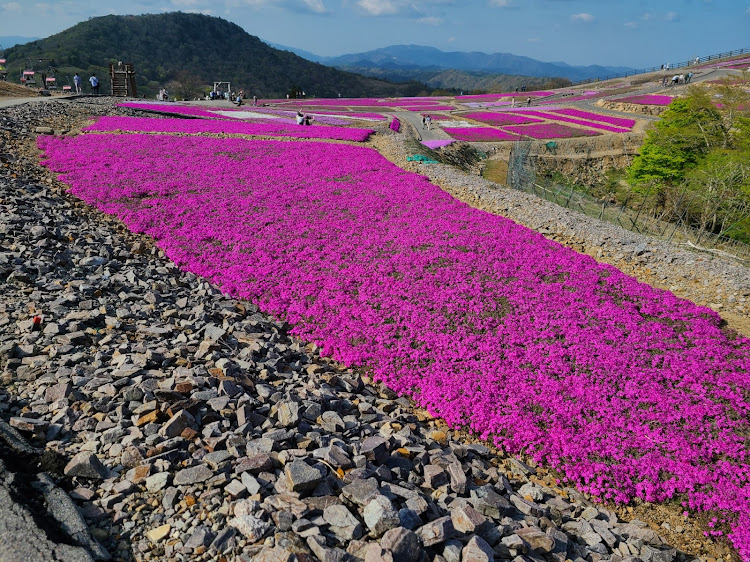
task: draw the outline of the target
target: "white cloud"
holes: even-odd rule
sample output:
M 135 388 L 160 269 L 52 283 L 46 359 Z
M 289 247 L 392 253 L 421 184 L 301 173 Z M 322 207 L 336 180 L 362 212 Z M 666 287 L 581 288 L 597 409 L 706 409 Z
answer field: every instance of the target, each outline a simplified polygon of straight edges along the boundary
M 424 17 L 417 19 L 418 23 L 436 26 L 441 24 L 443 20 L 442 19 L 438 17 L 428 16 L 429 17 Z
M 665 14 L 665 17 L 666 21 L 673 22 L 671 21 L 676 21 L 679 15 L 675 12 L 671 11 Z
M 636 29 L 639 27 L 638 26 L 637 22 L 628 21 L 630 22 L 624 22 L 624 27 L 628 29 Z
M 9 3 L 2 4 L 0 7 L 1 7 L 3 11 L 21 13 L 22 9 L 21 5 L 17 2 L 7 2 Z
M 376 16 L 396 14 L 399 10 L 399 6 L 391 0 L 359 0 L 358 5 L 366 12 L 371 15 Z
M 508 7 L 512 5 L 512 0 L 490 0 L 489 5 L 493 7 Z
M 590 23 L 594 21 L 594 16 L 588 13 L 582 13 L 574 14 L 570 16 L 571 21 L 577 22 Z
M 315 13 L 322 14 L 327 12 L 322 0 L 302 0 L 309 10 Z

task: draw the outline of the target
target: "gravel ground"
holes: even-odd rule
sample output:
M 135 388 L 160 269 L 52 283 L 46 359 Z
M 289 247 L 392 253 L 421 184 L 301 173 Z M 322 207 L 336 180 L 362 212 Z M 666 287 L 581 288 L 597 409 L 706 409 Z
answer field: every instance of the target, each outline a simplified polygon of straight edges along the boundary
M 319 356 L 316 348 L 288 336 L 288 326 L 259 312 L 253 304 L 225 297 L 205 281 L 179 270 L 145 237 L 132 235 L 117 221 L 82 205 L 36 163 L 33 140 L 38 133 L 73 134 L 89 115 L 113 113 L 110 98 L 65 103 L 28 104 L 0 111 L 0 274 L 4 287 L 0 305 L 0 415 L 35 446 L 58 461 L 34 464 L 35 470 L 50 477 L 76 504 L 92 534 L 73 533 L 64 541 L 87 550 L 93 558 L 123 560 L 300 560 L 431 561 L 666 562 L 727 554 L 722 546 L 706 542 L 692 522 L 644 504 L 610 510 L 570 488 L 562 488 L 546 470 L 503 455 L 445 426 L 365 376 Z M 736 310 L 746 315 L 747 279 L 737 267 L 682 254 L 668 261 L 656 244 L 579 218 L 442 166 L 420 169 L 451 191 L 542 229 L 560 240 L 594 240 L 598 246 L 622 253 L 622 262 L 646 265 L 688 290 L 701 275 L 723 277 L 722 296 L 736 295 Z M 402 138 L 382 127 L 374 142 L 392 159 L 405 166 Z M 17 457 L 1 446 L 10 476 L 19 469 Z

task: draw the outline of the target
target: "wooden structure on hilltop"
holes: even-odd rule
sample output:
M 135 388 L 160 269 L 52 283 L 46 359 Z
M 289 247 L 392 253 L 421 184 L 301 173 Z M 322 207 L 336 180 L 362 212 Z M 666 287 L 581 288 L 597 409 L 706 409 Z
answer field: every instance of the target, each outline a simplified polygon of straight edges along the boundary
M 109 63 L 109 72 L 111 80 L 112 90 L 112 96 L 119 97 L 137 97 L 134 66 L 132 63 L 126 63 L 118 62 L 117 64 Z

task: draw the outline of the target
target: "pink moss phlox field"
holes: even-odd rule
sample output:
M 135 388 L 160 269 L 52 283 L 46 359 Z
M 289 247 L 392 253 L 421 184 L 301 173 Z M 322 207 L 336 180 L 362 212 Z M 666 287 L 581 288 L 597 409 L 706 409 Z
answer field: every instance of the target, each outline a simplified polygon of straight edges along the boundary
M 601 123 L 560 115 L 550 112 L 528 110 L 522 113 L 525 115 L 531 115 L 550 120 L 566 122 L 584 126 L 589 128 L 603 130 L 618 133 L 629 132 L 630 129 L 626 129 L 621 127 L 615 127 Z
M 463 118 L 471 119 L 477 121 L 483 122 L 492 125 L 507 125 L 516 124 L 537 123 L 541 123 L 542 120 L 517 114 L 503 113 L 492 111 L 486 111 L 482 112 L 473 112 L 462 115 Z
M 424 111 L 450 111 L 456 109 L 455 107 L 447 105 L 437 105 L 433 106 L 420 106 L 404 107 L 400 108 L 409 111 L 417 112 Z
M 651 105 L 664 106 L 669 105 L 674 98 L 672 96 L 664 95 L 648 94 L 644 95 L 613 99 L 610 101 L 618 103 L 628 103 L 646 105 Z
M 580 129 L 557 123 L 544 123 L 540 124 L 505 126 L 504 129 L 519 135 L 526 136 L 536 139 L 569 138 L 583 136 L 594 136 L 602 134 L 597 131 Z
M 143 117 L 127 117 L 105 116 L 99 118 L 95 123 L 85 128 L 84 131 L 114 131 L 178 133 L 196 134 L 200 133 L 278 136 L 309 139 L 332 140 L 339 140 L 357 142 L 365 142 L 374 131 L 370 129 L 362 129 L 347 127 L 302 126 L 290 123 L 252 123 L 220 120 L 214 121 L 204 120 L 162 119 Z
M 488 127 L 465 127 L 457 128 L 443 127 L 443 131 L 452 137 L 457 140 L 468 142 L 487 142 L 510 141 L 518 140 L 518 136 L 501 130 Z
M 596 121 L 606 123 L 613 126 L 630 130 L 633 128 L 636 123 L 636 119 L 625 118 L 585 111 L 573 108 L 565 108 L 561 109 L 552 110 L 551 113 L 561 114 L 580 118 L 589 121 Z
M 393 118 L 389 126 L 390 129 L 398 133 L 400 130 L 400 122 L 398 118 Z
M 731 539 L 745 561 L 750 557 L 750 475 L 747 440 L 750 429 L 750 340 L 723 330 L 717 313 L 630 278 L 615 268 L 564 247 L 502 217 L 476 210 L 454 199 L 420 175 L 402 170 L 371 149 L 345 144 L 182 136 L 87 134 L 71 137 L 37 137 L 47 165 L 83 201 L 120 218 L 131 230 L 148 234 L 176 264 L 219 285 L 227 294 L 257 302 L 264 311 L 287 320 L 301 339 L 318 342 L 326 353 L 349 365 L 364 365 L 393 390 L 409 396 L 454 427 L 464 426 L 512 453 L 525 452 L 596 496 L 624 502 L 636 496 L 655 502 L 683 494 L 688 510 L 718 510 L 734 521 Z
M 421 141 L 421 144 L 433 150 L 447 146 L 455 142 L 454 139 L 441 139 L 437 140 L 433 140 Z
M 557 92 L 547 91 L 532 91 L 528 92 L 510 92 L 494 94 L 485 94 L 463 95 L 455 96 L 455 100 L 463 100 L 475 102 L 478 101 L 495 101 L 505 97 L 544 97 L 553 95 Z
M 184 115 L 216 119 L 221 118 L 217 114 L 203 108 L 191 106 L 177 105 L 179 104 L 165 102 L 161 103 L 151 102 L 152 103 L 142 102 L 123 102 L 116 105 L 119 107 L 124 107 L 134 109 L 141 109 L 151 111 L 167 113 L 174 113 Z M 226 108 L 214 107 L 215 110 L 231 110 L 234 108 Z

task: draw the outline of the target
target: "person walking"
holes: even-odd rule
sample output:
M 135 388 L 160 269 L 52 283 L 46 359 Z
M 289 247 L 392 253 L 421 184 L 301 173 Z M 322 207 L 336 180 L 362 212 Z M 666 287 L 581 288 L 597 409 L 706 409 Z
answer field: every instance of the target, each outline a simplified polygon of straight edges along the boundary
M 422 129 L 425 129 L 427 121 L 426 120 L 426 116 L 424 115 L 422 115 Z
M 80 94 L 82 93 L 81 88 L 81 78 L 78 73 L 75 73 L 73 80 L 74 85 L 76 94 Z
M 531 105 L 531 97 L 527 97 L 527 107 Z
M 431 118 L 428 114 L 425 119 L 426 119 L 426 122 L 427 130 L 431 130 Z
M 99 91 L 99 81 L 95 74 L 91 74 L 93 75 L 89 78 L 89 81 L 91 85 L 92 93 L 98 95 Z

